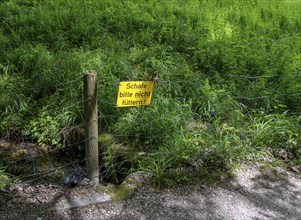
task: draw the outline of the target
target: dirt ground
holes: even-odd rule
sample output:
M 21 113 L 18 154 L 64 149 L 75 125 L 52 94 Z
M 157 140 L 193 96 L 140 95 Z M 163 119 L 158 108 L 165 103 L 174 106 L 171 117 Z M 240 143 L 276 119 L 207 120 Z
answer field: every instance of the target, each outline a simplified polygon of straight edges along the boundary
M 233 171 L 233 179 L 224 178 L 222 175 L 219 182 L 211 185 L 198 185 L 158 190 L 151 187 L 145 186 L 138 188 L 130 199 L 116 203 L 109 201 L 84 206 L 76 208 L 58 210 L 56 208 L 61 198 L 75 197 L 80 195 L 91 196 L 96 193 L 90 186 L 70 188 L 62 185 L 39 185 L 34 187 L 18 188 L 10 192 L 0 192 L 0 219 L 33 219 L 37 220 L 46 219 L 80 219 L 84 220 L 91 219 L 140 219 L 247 219 L 301 219 L 301 174 L 292 172 L 280 168 L 266 169 L 262 169 L 254 165 L 248 165 Z

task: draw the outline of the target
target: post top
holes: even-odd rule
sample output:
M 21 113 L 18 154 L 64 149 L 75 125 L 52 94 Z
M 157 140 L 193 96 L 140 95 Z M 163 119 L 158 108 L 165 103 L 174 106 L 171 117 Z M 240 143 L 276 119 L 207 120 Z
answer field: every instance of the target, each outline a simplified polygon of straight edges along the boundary
M 95 70 L 86 70 L 82 73 L 85 74 L 96 75 L 97 74 Z

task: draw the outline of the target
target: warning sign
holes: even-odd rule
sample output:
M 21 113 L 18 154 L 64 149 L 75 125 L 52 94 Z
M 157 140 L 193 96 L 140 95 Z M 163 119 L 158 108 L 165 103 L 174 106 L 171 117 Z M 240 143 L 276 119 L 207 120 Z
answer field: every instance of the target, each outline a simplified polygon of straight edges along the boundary
M 126 82 L 120 82 L 119 87 L 117 101 L 117 107 L 121 107 L 140 106 L 148 105 L 150 104 L 153 90 L 153 86 L 154 82 L 152 81 L 128 81 Z

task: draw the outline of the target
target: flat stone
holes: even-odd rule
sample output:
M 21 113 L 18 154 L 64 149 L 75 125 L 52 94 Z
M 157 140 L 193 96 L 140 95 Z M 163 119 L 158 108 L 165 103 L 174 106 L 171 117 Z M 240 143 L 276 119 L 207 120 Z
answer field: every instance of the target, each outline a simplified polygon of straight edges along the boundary
M 109 202 L 111 201 L 111 197 L 109 195 L 105 194 L 97 193 L 92 194 L 94 195 L 84 196 L 83 195 L 77 196 L 71 196 L 69 197 L 63 196 L 60 200 L 55 207 L 55 210 L 60 211 L 73 208 L 81 207 L 85 206 L 90 205 L 101 203 Z

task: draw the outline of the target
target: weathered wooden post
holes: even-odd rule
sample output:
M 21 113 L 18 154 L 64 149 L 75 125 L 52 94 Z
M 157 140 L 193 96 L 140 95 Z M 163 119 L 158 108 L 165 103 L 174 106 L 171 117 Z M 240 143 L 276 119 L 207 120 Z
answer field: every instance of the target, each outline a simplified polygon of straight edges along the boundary
M 97 113 L 98 115 L 97 102 L 97 76 L 95 71 L 90 71 L 88 70 L 84 72 L 84 110 L 86 127 L 85 128 L 85 150 L 86 172 L 86 177 L 91 180 L 94 186 L 99 185 L 99 173 L 98 150 L 98 120 Z

